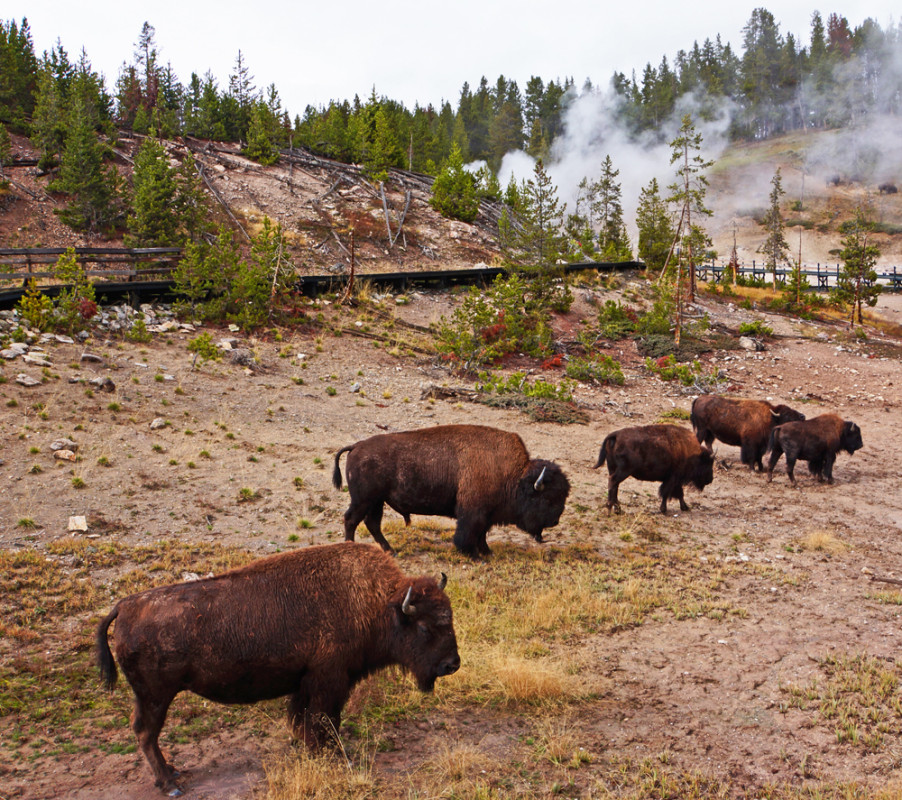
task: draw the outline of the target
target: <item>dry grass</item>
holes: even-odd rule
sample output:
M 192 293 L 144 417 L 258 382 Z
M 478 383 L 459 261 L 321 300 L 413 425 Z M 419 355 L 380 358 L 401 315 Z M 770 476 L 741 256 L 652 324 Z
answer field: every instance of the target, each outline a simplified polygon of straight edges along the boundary
M 839 555 L 845 553 L 850 547 L 830 531 L 815 530 L 807 533 L 801 541 L 800 545 L 807 550 L 811 550 L 826 553 L 832 555 Z
M 261 800 L 358 800 L 375 796 L 376 786 L 368 761 L 353 766 L 345 760 L 331 755 L 312 755 L 302 747 L 285 755 L 268 757 L 264 762 L 264 771 L 266 776 L 265 791 L 256 796 Z

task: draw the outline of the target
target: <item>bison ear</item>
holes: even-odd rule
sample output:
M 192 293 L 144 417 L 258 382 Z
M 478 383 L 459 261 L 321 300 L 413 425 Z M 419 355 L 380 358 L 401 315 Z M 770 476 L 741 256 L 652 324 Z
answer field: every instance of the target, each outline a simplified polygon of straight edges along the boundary
M 438 583 L 438 587 L 440 591 L 444 590 L 447 584 L 447 576 L 444 572 L 440 573 L 441 577 Z

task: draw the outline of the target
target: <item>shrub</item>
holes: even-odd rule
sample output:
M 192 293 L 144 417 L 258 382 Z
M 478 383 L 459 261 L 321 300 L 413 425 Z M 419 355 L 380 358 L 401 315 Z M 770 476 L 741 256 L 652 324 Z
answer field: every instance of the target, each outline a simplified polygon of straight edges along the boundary
M 598 313 L 599 334 L 605 339 L 622 339 L 633 333 L 636 329 L 638 316 L 634 310 L 610 299 L 606 301 Z
M 774 332 L 772 328 L 764 323 L 761 318 L 749 323 L 741 323 L 739 327 L 739 334 L 743 336 L 762 336 L 767 337 L 772 336 Z
M 565 402 L 572 402 L 572 394 L 573 382 L 565 379 L 558 385 L 538 379 L 529 384 L 526 372 L 515 372 L 506 379 L 484 372 L 479 374 L 479 379 L 475 386 L 479 392 L 499 394 L 518 394 L 532 398 L 559 400 Z
M 213 342 L 209 332 L 204 332 L 191 341 L 187 346 L 188 351 L 194 353 L 194 358 L 192 362 L 192 368 L 193 370 L 198 358 L 200 358 L 202 364 L 210 360 L 221 360 L 221 353 Z
M 703 388 L 715 386 L 721 380 L 716 369 L 706 374 L 701 363 L 697 360 L 684 364 L 678 364 L 673 354 L 656 359 L 646 358 L 645 363 L 646 369 L 658 376 L 661 380 L 668 381 L 678 380 L 685 387 L 697 385 Z
M 589 358 L 583 359 L 579 358 L 571 359 L 567 364 L 565 372 L 568 377 L 578 381 L 620 385 L 624 385 L 624 377 L 621 366 L 617 361 L 606 355 L 602 355 L 598 358 Z

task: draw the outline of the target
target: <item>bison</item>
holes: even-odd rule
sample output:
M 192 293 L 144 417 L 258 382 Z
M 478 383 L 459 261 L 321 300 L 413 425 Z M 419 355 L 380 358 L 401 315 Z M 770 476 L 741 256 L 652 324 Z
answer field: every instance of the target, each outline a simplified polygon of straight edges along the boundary
M 396 663 L 413 674 L 421 691 L 432 691 L 437 678 L 454 673 L 460 664 L 449 601 L 443 590 L 446 578 L 406 577 L 389 556 L 370 544 L 343 543 L 306 548 L 265 558 L 210 578 L 152 589 L 121 599 L 96 628 L 96 652 L 103 682 L 111 690 L 117 681 L 116 660 L 136 695 L 132 724 L 157 786 L 175 796 L 182 794 L 175 780 L 179 774 L 165 761 L 157 741 L 171 702 L 184 689 L 220 703 L 249 703 L 288 695 L 288 721 L 295 735 L 313 749 L 332 743 L 339 727 L 341 711 L 354 685 L 372 672 Z M 115 619 L 115 662 L 108 641 L 108 629 Z
M 741 447 L 741 461 L 754 471 L 756 465 L 760 473 L 764 471 L 762 459 L 767 451 L 770 434 L 774 427 L 787 422 L 805 420 L 805 415 L 785 405 L 773 405 L 766 401 L 726 398 L 715 395 L 700 395 L 692 404 L 690 420 L 699 443 L 703 443 L 710 447 L 715 438 L 727 444 Z
M 833 483 L 832 469 L 839 451 L 844 450 L 851 454 L 864 446 L 859 426 L 853 422 L 844 420 L 836 414 L 828 413 L 809 420 L 788 423 L 775 427 L 770 436 L 770 456 L 767 481 L 771 482 L 774 469 L 782 454 L 786 453 L 787 473 L 791 484 L 795 487 L 794 468 L 797 460 L 807 461 L 810 474 L 816 475 L 819 482 Z
M 670 424 L 661 424 L 626 428 L 612 432 L 603 440 L 595 469 L 606 463 L 609 473 L 607 508 L 609 512 L 614 506 L 619 512 L 618 487 L 628 476 L 643 481 L 662 481 L 659 493 L 661 500 L 660 512 L 665 514 L 668 498 L 675 498 L 679 500 L 681 510 L 686 511 L 690 508 L 684 501 L 683 486 L 691 483 L 701 491 L 713 481 L 714 455 L 710 449 L 700 444 L 689 430 Z
M 335 455 L 333 485 L 340 490 L 343 482 L 338 459 L 347 451 L 346 474 L 351 503 L 344 516 L 345 539 L 353 542 L 357 526 L 363 521 L 375 541 L 386 551 L 392 551 L 380 528 L 385 503 L 401 515 L 409 525 L 411 514 L 438 515 L 457 519 L 453 542 L 460 551 L 472 557 L 490 554 L 485 535 L 494 524 L 514 524 L 541 543 L 543 530 L 558 524 L 571 486 L 560 467 L 551 461 L 531 459 L 519 435 L 483 425 L 446 425 L 411 431 L 378 435 L 340 449 Z
M 895 194 L 899 191 L 895 184 L 888 182 L 884 182 L 886 183 L 882 183 L 878 186 L 878 190 L 881 195 L 886 194 Z

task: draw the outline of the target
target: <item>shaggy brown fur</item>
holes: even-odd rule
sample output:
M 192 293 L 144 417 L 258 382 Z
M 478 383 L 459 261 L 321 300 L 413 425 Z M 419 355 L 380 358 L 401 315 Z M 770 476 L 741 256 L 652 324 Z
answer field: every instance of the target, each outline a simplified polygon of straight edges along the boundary
M 683 486 L 690 483 L 700 490 L 713 481 L 713 455 L 710 450 L 700 445 L 690 431 L 675 425 L 664 424 L 625 428 L 615 431 L 607 436 L 601 446 L 595 469 L 606 463 L 609 473 L 607 509 L 619 508 L 618 487 L 628 476 L 643 481 L 662 481 L 659 493 L 661 500 L 660 512 L 666 513 L 667 499 L 677 498 L 682 511 L 690 510 L 683 496 Z
M 117 670 L 108 641 L 108 629 L 115 619 L 115 656 L 135 695 L 133 727 L 159 787 L 178 794 L 175 770 L 165 761 L 157 741 L 170 703 L 179 692 L 187 690 L 221 703 L 248 703 L 289 695 L 288 716 L 293 732 L 311 748 L 328 744 L 339 728 L 341 711 L 354 685 L 373 671 L 397 663 L 411 672 L 422 690 L 431 691 L 437 678 L 455 672 L 460 665 L 449 600 L 432 577 L 406 578 L 391 558 L 372 545 L 346 543 L 300 549 L 260 560 L 212 578 L 151 589 L 120 600 L 96 630 L 96 651 L 102 677 L 108 689 L 116 683 Z
M 409 521 L 411 514 L 448 516 L 457 520 L 454 542 L 459 550 L 471 556 L 490 554 L 485 535 L 496 524 L 515 524 L 541 543 L 543 530 L 558 524 L 569 492 L 569 482 L 559 467 L 551 461 L 531 459 L 519 435 L 487 426 L 447 425 L 412 431 L 378 435 L 341 449 L 336 454 L 332 482 L 339 489 L 343 483 L 338 459 L 347 451 L 346 473 L 351 502 L 345 516 L 345 538 L 351 542 L 361 521 L 384 550 L 391 550 L 380 529 L 385 503 Z
M 715 438 L 729 445 L 741 447 L 741 461 L 752 469 L 763 471 L 762 459 L 767 451 L 770 434 L 774 427 L 787 422 L 805 420 L 805 415 L 785 405 L 775 406 L 766 401 L 726 398 L 715 395 L 701 395 L 693 402 L 690 420 L 699 442 L 710 446 Z
M 788 476 L 791 484 L 795 486 L 794 467 L 797 460 L 808 461 L 809 472 L 817 477 L 818 482 L 833 483 L 832 469 L 838 452 L 843 449 L 850 454 L 864 447 L 859 426 L 853 422 L 845 421 L 836 414 L 828 413 L 806 421 L 788 423 L 775 428 L 770 439 L 771 454 L 768 467 L 768 483 L 772 480 L 773 470 L 782 454 L 786 454 Z

